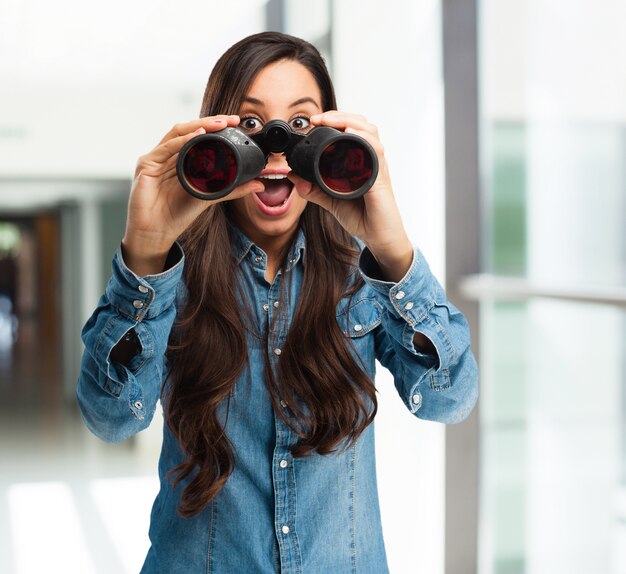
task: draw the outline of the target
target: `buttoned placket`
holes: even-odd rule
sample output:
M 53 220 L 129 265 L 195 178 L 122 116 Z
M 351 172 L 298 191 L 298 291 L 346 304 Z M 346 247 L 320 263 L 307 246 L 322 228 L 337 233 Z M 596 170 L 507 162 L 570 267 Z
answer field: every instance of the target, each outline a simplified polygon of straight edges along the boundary
M 301 557 L 295 520 L 296 512 L 296 494 L 295 471 L 291 449 L 296 439 L 289 426 L 284 423 L 279 416 L 274 415 L 275 443 L 272 461 L 272 471 L 274 494 L 274 526 L 281 574 L 296 574 L 301 572 Z M 286 280 L 290 281 L 292 277 L 288 272 L 285 276 L 280 268 L 271 285 L 265 280 L 266 267 L 264 254 L 254 249 L 250 254 L 250 258 L 259 292 L 264 294 L 257 301 L 261 308 L 261 330 L 268 330 L 266 341 L 270 368 L 276 377 L 279 372 L 279 364 L 287 334 L 285 330 L 290 321 L 285 321 L 280 315 L 281 311 L 289 312 L 289 309 L 282 309 L 283 303 L 281 298 L 286 290 L 282 290 L 282 281 Z M 288 403 L 282 398 L 279 403 L 281 408 L 287 411 Z M 290 268 L 296 262 L 295 258 L 289 261 Z
M 299 573 L 301 565 L 298 538 L 295 521 L 296 487 L 291 447 L 294 440 L 294 435 L 288 426 L 283 422 L 279 416 L 274 416 L 276 442 L 272 462 L 272 468 L 275 506 L 274 511 L 274 524 L 280 563 L 281 573 Z M 278 377 L 279 363 L 283 351 L 282 347 L 286 338 L 285 327 L 285 322 L 276 318 L 281 310 L 281 283 L 284 279 L 280 269 L 268 292 L 268 297 L 263 306 L 268 315 L 267 325 L 270 330 L 267 339 L 269 360 L 272 371 Z M 280 405 L 282 409 L 287 409 L 289 405 L 282 399 Z
M 278 545 L 281 573 L 295 574 L 300 571 L 301 563 L 298 536 L 295 523 L 296 509 L 296 495 L 295 472 L 292 456 L 290 452 L 290 448 L 293 438 L 291 430 L 281 421 L 279 417 L 275 417 L 276 443 L 272 460 L 275 506 L 275 529 Z

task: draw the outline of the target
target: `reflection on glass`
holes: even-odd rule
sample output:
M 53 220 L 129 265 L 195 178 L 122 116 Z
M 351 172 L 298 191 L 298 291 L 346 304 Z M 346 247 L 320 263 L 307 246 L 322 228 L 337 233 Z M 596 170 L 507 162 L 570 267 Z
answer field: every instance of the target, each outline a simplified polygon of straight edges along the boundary
M 483 481 L 481 491 L 482 521 L 481 533 L 482 573 L 505 574 L 542 573 L 587 574 L 593 572 L 616 574 L 626 571 L 626 482 L 623 477 L 626 458 L 624 438 L 626 415 L 624 400 L 626 386 L 624 344 L 626 329 L 626 313 L 618 308 L 541 300 L 525 303 L 496 303 L 482 307 L 484 359 L 482 406 L 482 431 Z M 594 333 L 591 338 L 580 328 L 585 325 L 593 325 Z
M 525 276 L 527 267 L 526 206 L 526 159 L 525 155 L 526 131 L 523 122 L 498 122 L 491 127 L 490 134 L 492 141 L 491 173 L 488 183 L 490 194 L 487 217 L 490 222 L 487 260 L 489 272 L 514 276 Z

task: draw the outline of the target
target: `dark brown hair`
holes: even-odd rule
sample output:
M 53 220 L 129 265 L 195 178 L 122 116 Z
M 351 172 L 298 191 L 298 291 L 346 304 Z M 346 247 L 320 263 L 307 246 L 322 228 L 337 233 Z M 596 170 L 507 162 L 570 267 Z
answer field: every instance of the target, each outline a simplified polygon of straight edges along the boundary
M 240 313 L 236 292 L 231 287 L 236 284 L 236 264 L 230 245 L 227 201 L 209 207 L 188 229 L 180 239 L 186 254 L 184 277 L 188 290 L 188 298 L 173 331 L 169 352 L 171 370 L 162 394 L 166 422 L 180 444 L 186 460 L 171 471 L 176 484 L 185 482 L 178 511 L 184 516 L 196 515 L 217 495 L 234 469 L 233 448 L 218 417 L 218 410 L 229 397 L 238 377 L 247 364 L 246 322 L 252 314 Z M 266 383 L 276 413 L 300 438 L 292 451 L 295 457 L 313 453 L 328 454 L 352 443 L 373 420 L 377 407 L 374 384 L 359 366 L 336 320 L 336 307 L 341 298 L 355 292 L 362 283 L 353 272 L 358 250 L 353 240 L 330 214 L 313 204 L 308 204 L 301 217 L 300 224 L 307 239 L 303 283 L 276 376 L 272 373 L 266 356 Z M 202 116 L 236 113 L 257 74 L 267 65 L 285 59 L 297 61 L 310 71 L 320 87 L 323 110 L 336 109 L 334 89 L 322 57 L 312 45 L 300 39 L 280 33 L 267 32 L 248 37 L 234 45 L 219 59 L 208 80 L 201 111 Z M 292 415 L 287 419 L 279 405 L 280 399 L 288 401 Z M 315 351 L 302 353 L 303 348 Z

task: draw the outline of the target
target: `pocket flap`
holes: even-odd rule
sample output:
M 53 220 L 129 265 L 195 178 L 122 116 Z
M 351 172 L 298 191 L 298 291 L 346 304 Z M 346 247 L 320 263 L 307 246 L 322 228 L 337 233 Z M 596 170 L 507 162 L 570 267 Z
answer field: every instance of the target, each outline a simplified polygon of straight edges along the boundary
M 371 331 L 381 323 L 382 306 L 373 298 L 365 298 L 357 300 L 343 299 L 337 307 L 337 321 L 343 333 L 350 338 L 354 338 L 363 336 Z

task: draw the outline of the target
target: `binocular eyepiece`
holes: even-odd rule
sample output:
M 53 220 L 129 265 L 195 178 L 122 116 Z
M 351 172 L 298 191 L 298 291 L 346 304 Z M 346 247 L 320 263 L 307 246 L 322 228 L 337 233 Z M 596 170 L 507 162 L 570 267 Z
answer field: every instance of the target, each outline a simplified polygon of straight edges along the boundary
M 212 200 L 226 196 L 236 187 L 258 176 L 264 168 L 271 153 L 285 153 L 290 168 L 303 179 L 316 184 L 326 193 L 335 198 L 350 199 L 362 196 L 371 188 L 378 174 L 378 161 L 374 150 L 366 140 L 354 134 L 348 134 L 327 126 L 315 127 L 305 134 L 294 132 L 287 123 L 281 120 L 271 120 L 257 133 L 249 135 L 238 128 L 226 128 L 222 130 L 197 136 L 185 144 L 180 151 L 176 167 L 178 177 L 183 187 L 192 195 L 201 199 Z

